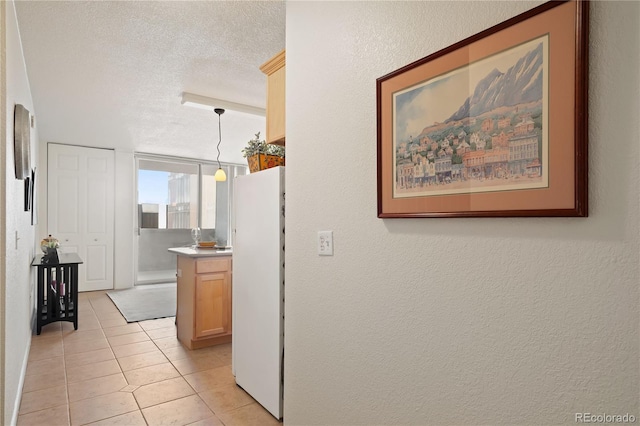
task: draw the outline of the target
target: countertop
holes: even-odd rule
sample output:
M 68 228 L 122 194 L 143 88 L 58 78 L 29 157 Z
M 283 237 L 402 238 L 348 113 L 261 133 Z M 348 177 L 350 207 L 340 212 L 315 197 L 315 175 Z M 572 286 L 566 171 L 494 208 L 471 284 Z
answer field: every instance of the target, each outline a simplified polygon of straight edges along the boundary
M 193 258 L 208 257 L 212 257 L 231 256 L 233 252 L 231 248 L 223 250 L 219 249 L 202 249 L 190 247 L 179 247 L 175 248 L 169 248 L 168 251 L 179 255 Z

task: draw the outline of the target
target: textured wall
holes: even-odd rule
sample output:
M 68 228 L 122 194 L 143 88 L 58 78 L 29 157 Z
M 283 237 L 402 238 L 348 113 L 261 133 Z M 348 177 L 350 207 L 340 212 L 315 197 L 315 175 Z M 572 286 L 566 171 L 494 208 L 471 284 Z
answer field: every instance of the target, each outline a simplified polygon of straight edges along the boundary
M 16 20 L 14 2 L 6 2 L 6 31 L 6 120 L 7 124 L 6 129 L 6 237 L 5 304 L 3 308 L 3 315 L 9 322 L 5 331 L 5 378 L 4 383 L 5 401 L 4 424 L 10 424 L 17 416 L 18 405 L 31 337 L 31 322 L 34 304 L 35 274 L 30 265 L 35 252 L 35 228 L 31 226 L 30 212 L 23 212 L 24 182 L 15 178 L 13 139 L 13 121 L 14 107 L 16 103 L 24 105 L 35 116 Z M 31 129 L 31 150 L 32 168 L 38 163 L 37 129 Z M 17 245 L 15 240 L 16 232 L 19 238 Z
M 562 218 L 377 220 L 376 214 L 376 78 L 535 6 L 537 2 L 288 2 L 287 7 L 287 221 L 284 417 L 288 424 L 571 424 L 576 412 L 639 414 L 639 207 L 638 184 L 639 134 L 638 130 L 640 2 L 593 2 L 591 12 L 589 136 L 590 218 Z M 334 230 L 334 257 L 316 256 L 316 233 L 320 230 Z
M 134 285 L 135 243 L 134 245 L 137 208 L 135 201 L 136 185 L 133 153 L 117 149 L 115 149 L 115 162 L 116 186 L 115 197 L 114 260 L 114 289 L 130 288 Z
M 5 307 L 6 274 L 4 273 L 6 266 L 6 159 L 7 124 L 6 107 L 6 27 L 5 23 L 6 15 L 6 2 L 0 2 L 0 23 L 3 23 L 0 29 L 0 307 Z M 5 323 L 4 316 L 0 314 L 0 387 L 0 419 L 4 420 L 5 392 L 4 393 L 5 359 L 6 346 L 5 343 Z

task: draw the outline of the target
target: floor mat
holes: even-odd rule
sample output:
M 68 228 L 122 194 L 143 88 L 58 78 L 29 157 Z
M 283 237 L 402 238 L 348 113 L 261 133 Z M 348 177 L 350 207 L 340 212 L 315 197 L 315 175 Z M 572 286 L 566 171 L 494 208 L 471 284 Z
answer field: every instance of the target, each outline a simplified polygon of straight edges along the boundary
M 176 316 L 176 283 L 169 284 L 161 284 L 138 286 L 131 289 L 107 291 L 107 294 L 125 318 L 127 322 L 134 322 L 152 319 Z

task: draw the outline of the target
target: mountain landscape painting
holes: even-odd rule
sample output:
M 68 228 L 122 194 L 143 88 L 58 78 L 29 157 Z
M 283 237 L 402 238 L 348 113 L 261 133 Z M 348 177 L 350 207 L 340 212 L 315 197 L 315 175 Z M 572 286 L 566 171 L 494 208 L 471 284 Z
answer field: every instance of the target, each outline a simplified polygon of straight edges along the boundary
M 537 38 L 440 75 L 393 94 L 393 159 L 395 182 L 393 196 L 399 198 L 544 188 L 548 186 L 548 34 Z

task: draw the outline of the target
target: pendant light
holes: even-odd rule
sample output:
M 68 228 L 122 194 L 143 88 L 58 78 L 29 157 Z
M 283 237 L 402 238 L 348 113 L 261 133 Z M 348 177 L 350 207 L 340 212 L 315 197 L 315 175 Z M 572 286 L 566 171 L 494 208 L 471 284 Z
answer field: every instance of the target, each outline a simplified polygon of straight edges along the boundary
M 220 155 L 220 151 L 219 147 L 221 142 L 221 133 L 220 116 L 226 111 L 221 108 L 215 108 L 214 111 L 218 115 L 219 127 L 219 141 L 217 145 L 217 160 L 219 167 L 214 176 L 215 181 L 222 182 L 226 181 L 226 174 L 222 168 L 219 159 Z

